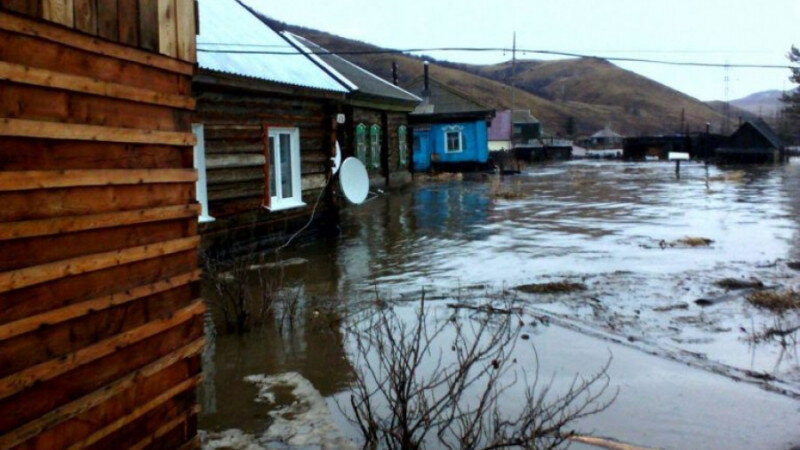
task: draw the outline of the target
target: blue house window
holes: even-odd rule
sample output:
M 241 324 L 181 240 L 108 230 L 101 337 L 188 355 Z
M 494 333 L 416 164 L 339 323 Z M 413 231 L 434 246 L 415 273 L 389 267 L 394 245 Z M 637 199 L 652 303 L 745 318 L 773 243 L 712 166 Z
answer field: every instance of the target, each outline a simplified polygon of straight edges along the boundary
M 400 125 L 398 128 L 398 144 L 399 166 L 403 167 L 407 166 L 408 162 L 408 152 L 407 131 L 407 127 L 404 125 Z
M 380 166 L 380 161 L 381 147 L 380 142 L 381 138 L 380 131 L 381 133 L 380 126 L 373 124 L 370 128 L 370 150 L 369 167 L 373 169 L 378 169 Z
M 462 152 L 464 149 L 464 143 L 463 134 L 461 129 L 445 129 L 445 149 L 447 153 L 453 153 Z
M 366 167 L 367 163 L 366 127 L 363 123 L 362 123 L 360 123 L 356 126 L 355 139 L 355 157 L 365 164 Z

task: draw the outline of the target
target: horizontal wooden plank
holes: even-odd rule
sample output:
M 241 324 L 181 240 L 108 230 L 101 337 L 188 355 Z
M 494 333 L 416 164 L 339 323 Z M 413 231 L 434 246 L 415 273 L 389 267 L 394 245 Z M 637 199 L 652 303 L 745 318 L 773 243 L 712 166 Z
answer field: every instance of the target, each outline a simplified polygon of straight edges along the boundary
M 150 222 L 131 225 L 44 236 L 28 239 L 0 241 L 0 273 L 68 259 L 85 255 L 157 243 L 197 235 L 198 221 L 190 219 L 179 219 L 177 220 Z
M 301 190 L 305 191 L 315 189 L 320 189 L 326 186 L 327 182 L 327 176 L 324 174 L 316 174 L 314 175 L 303 175 L 301 178 Z
M 88 214 L 96 214 L 171 206 L 186 205 L 195 203 L 195 183 L 184 183 L 180 184 L 147 184 L 104 186 L 92 186 L 42 190 L 0 192 L 0 222 L 14 222 L 26 220 L 37 220 L 56 217 L 78 216 Z
M 199 405 L 196 405 L 185 413 L 178 416 L 167 422 L 160 427 L 151 435 L 134 444 L 129 450 L 142 450 L 146 448 L 154 442 L 162 437 L 183 423 L 189 420 L 190 417 L 199 413 L 201 409 Z
M 259 180 L 263 181 L 265 177 L 264 167 L 254 166 L 253 167 L 237 168 L 231 168 L 212 170 L 207 170 L 207 184 L 209 185 L 221 183 L 232 183 Z
M 107 426 L 97 431 L 82 441 L 75 443 L 68 447 L 68 450 L 79 450 L 90 446 L 117 431 L 151 411 L 165 403 L 174 397 L 187 390 L 196 386 L 202 378 L 202 376 L 197 376 L 189 378 L 165 391 L 156 397 L 140 405 L 129 414 L 118 419 Z M 173 429 L 179 422 L 169 428 Z
M 0 11 L 0 29 L 43 39 L 79 49 L 144 65 L 154 67 L 171 72 L 189 76 L 194 75 L 194 64 L 157 54 L 113 43 L 94 37 L 77 33 L 71 30 L 60 27 L 47 25 L 40 22 Z
M 206 166 L 209 170 L 214 169 L 240 167 L 245 167 L 262 166 L 266 164 L 266 157 L 262 154 L 216 154 L 212 155 L 207 155 L 206 162 Z
M 0 241 L 38 236 L 42 236 L 111 227 L 178 219 L 198 216 L 201 209 L 200 204 L 190 204 L 138 210 L 55 218 L 6 223 L 0 223 Z
M 166 106 L 191 110 L 195 108 L 195 100 L 189 97 L 152 91 L 147 89 L 100 80 L 88 77 L 69 74 L 4 62 L 0 61 L 0 80 L 6 80 L 18 83 L 65 90 L 144 103 Z
M 0 340 L 7 339 L 36 330 L 42 327 L 53 325 L 77 318 L 85 315 L 117 306 L 178 287 L 199 280 L 201 276 L 201 270 L 182 274 L 147 285 L 137 287 L 124 291 L 55 309 L 39 314 L 12 322 L 0 325 Z
M 0 123 L 0 136 L 13 136 L 50 139 L 99 141 L 113 142 L 191 146 L 196 142 L 195 136 L 191 133 L 160 131 L 141 129 L 108 127 L 93 125 L 85 125 L 18 119 L 1 118 Z
M 204 313 L 206 309 L 203 300 L 199 299 L 190 305 L 177 311 L 170 317 L 154 320 L 141 326 L 116 335 L 65 356 L 38 364 L 8 376 L 0 380 L 0 399 L 8 397 L 33 385 L 53 378 L 69 371 L 77 367 L 91 362 L 108 355 L 115 351 L 155 335 Z
M 98 270 L 110 267 L 188 250 L 196 248 L 199 242 L 199 237 L 194 236 L 159 243 L 82 256 L 60 261 L 0 273 L 0 293 L 49 281 L 60 278 Z
M 0 448 L 10 448 L 20 444 L 54 426 L 78 415 L 134 386 L 141 378 L 151 376 L 179 361 L 197 354 L 202 351 L 205 341 L 201 338 L 159 359 L 136 371 L 131 373 L 100 389 L 53 410 L 37 419 L 0 436 Z
M 196 182 L 198 173 L 193 169 L 102 169 L 100 170 L 63 170 L 41 171 L 0 171 L 0 191 L 12 191 L 46 189 L 85 186 L 128 185 L 152 183 L 179 183 Z
M 47 140 L 18 137 L 0 137 L 0 170 L 71 170 L 94 169 L 133 169 L 156 168 L 193 168 L 192 154 L 194 150 L 190 147 L 180 147 L 164 145 L 134 144 L 99 142 Z

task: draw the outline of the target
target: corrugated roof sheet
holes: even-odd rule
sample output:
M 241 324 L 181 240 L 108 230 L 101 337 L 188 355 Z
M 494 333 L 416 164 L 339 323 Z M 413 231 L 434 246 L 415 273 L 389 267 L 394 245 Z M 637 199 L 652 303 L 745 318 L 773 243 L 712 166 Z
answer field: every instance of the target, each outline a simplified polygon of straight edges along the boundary
M 412 104 L 418 104 L 422 99 L 362 68 L 338 55 L 331 53 L 323 47 L 303 37 L 285 31 L 284 34 L 297 41 L 326 64 L 334 72 L 334 76 L 344 77 L 344 81 L 353 85 L 361 92 L 365 94 L 401 101 Z
M 345 93 L 349 90 L 314 63 L 306 56 L 298 52 L 290 43 L 264 23 L 250 11 L 235 0 L 199 0 L 200 33 L 197 37 L 198 55 L 198 64 L 200 68 L 280 83 L 329 91 Z M 281 55 L 257 53 L 234 53 L 242 50 L 253 51 L 297 52 L 297 55 Z M 205 52 L 201 50 L 222 50 L 223 52 Z

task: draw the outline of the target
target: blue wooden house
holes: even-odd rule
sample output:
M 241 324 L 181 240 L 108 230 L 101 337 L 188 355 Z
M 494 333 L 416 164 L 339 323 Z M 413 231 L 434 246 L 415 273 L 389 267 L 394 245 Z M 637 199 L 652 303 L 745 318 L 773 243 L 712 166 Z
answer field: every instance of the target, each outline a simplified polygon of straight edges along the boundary
M 426 62 L 424 75 L 408 85 L 408 91 L 415 93 L 420 93 L 423 101 L 408 117 L 412 130 L 412 169 L 417 172 L 435 170 L 454 171 L 477 170 L 485 169 L 488 165 L 488 126 L 494 115 L 494 110 L 480 104 L 466 95 L 431 78 L 428 73 L 428 66 Z

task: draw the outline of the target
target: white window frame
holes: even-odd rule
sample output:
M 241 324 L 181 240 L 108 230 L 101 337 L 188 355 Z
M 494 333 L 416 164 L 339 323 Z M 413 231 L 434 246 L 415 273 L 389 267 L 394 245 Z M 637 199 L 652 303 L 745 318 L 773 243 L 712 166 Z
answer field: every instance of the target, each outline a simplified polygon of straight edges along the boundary
M 268 138 L 273 138 L 273 151 L 270 151 L 270 161 L 268 161 L 271 171 L 269 176 L 274 177 L 275 192 L 270 194 L 270 204 L 268 208 L 271 211 L 276 211 L 300 207 L 307 205 L 302 201 L 302 193 L 300 148 L 299 129 L 295 127 L 268 127 Z M 291 184 L 293 196 L 286 199 L 282 197 L 282 176 L 280 168 L 280 157 L 279 152 L 283 151 L 280 147 L 279 134 L 289 134 L 291 148 L 290 161 L 292 176 Z M 269 190 L 269 186 L 264 187 Z
M 204 127 L 202 123 L 193 123 L 192 130 L 196 137 L 196 143 L 193 149 L 193 155 L 194 167 L 198 175 L 196 183 L 196 200 L 201 206 L 201 213 L 197 220 L 202 223 L 215 221 L 215 218 L 209 215 L 208 199 L 207 192 L 207 181 L 204 140 Z
M 464 148 L 464 141 L 463 132 L 461 127 L 448 127 L 443 129 L 444 135 L 444 147 L 445 153 L 459 153 L 463 152 Z M 448 133 L 458 133 L 458 144 L 459 144 L 457 149 L 451 150 L 448 147 Z

